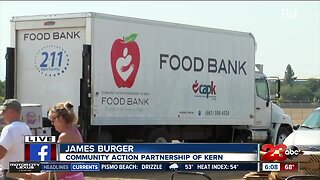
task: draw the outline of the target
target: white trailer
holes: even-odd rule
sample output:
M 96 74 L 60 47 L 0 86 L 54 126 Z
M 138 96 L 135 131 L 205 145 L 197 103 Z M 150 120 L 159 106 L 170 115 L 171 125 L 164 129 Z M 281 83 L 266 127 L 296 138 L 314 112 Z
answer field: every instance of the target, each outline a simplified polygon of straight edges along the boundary
M 165 142 L 174 139 L 189 141 L 208 140 L 212 142 L 268 142 L 280 143 L 292 130 L 291 119 L 277 106 L 271 102 L 269 89 L 265 74 L 255 70 L 255 56 L 256 44 L 253 35 L 248 33 L 131 18 L 94 13 L 78 13 L 35 16 L 13 17 L 12 22 L 11 48 L 7 49 L 7 97 L 14 97 L 25 103 L 37 103 L 43 106 L 43 117 L 46 117 L 47 110 L 59 101 L 70 101 L 80 108 L 78 112 L 83 135 L 87 140 L 120 142 L 132 140 Z

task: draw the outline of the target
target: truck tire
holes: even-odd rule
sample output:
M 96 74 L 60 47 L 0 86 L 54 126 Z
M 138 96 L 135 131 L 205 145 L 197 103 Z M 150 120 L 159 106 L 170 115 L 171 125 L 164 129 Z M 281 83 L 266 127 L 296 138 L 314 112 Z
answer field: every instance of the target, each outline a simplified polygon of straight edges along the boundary
M 146 142 L 161 143 L 166 143 L 171 142 L 171 139 L 169 134 L 166 129 L 162 128 L 158 128 L 158 129 L 151 130 L 148 134 L 146 140 Z
M 282 144 L 287 137 L 289 136 L 290 132 L 287 128 L 281 126 L 278 131 L 277 135 L 276 144 Z

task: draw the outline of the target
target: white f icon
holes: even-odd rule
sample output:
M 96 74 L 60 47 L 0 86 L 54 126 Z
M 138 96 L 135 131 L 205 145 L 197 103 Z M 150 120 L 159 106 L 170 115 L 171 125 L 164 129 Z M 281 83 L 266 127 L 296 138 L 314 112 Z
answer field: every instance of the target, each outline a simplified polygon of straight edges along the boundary
M 41 161 L 45 161 L 45 158 L 48 154 L 48 152 L 44 151 L 49 148 L 47 147 L 49 146 L 45 145 L 41 147 L 41 151 L 39 153 L 38 151 L 38 155 L 41 157 Z

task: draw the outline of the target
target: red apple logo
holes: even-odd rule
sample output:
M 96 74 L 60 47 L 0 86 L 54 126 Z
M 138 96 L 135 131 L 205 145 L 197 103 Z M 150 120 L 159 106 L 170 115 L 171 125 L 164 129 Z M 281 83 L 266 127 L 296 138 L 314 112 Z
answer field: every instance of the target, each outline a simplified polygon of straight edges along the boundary
M 140 62 L 140 52 L 139 47 L 135 41 L 137 34 L 131 34 L 131 35 L 122 39 L 116 39 L 113 44 L 111 50 L 111 65 L 114 78 L 116 84 L 118 88 L 126 87 L 127 88 L 131 88 L 133 85 L 139 68 Z
M 194 93 L 198 93 L 196 92 L 200 89 L 199 88 L 198 84 L 197 79 L 193 85 L 192 84 L 192 88 L 194 92 Z

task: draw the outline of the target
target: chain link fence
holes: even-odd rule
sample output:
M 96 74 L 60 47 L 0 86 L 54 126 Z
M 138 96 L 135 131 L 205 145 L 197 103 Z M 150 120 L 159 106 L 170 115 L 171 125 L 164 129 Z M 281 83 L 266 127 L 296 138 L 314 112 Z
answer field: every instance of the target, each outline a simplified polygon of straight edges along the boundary
M 293 122 L 294 125 L 301 124 L 306 118 L 315 108 L 320 107 L 320 103 L 314 103 L 296 102 L 287 102 L 279 104 L 280 106 L 285 112 L 288 115 L 292 118 Z

